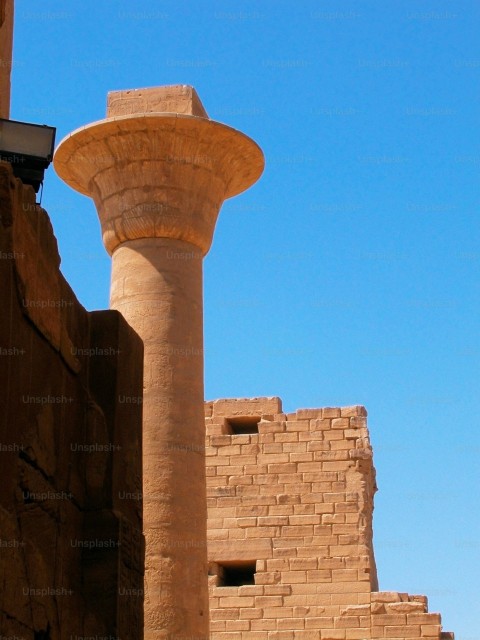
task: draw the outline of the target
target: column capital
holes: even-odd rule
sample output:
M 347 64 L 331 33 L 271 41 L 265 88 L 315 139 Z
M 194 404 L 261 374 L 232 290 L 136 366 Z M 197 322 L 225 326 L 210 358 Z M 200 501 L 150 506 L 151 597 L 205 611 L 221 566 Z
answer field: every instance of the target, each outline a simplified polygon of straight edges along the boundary
M 263 152 L 249 137 L 227 126 L 210 120 L 192 86 L 175 86 L 110 93 L 107 119 L 89 125 L 72 133 L 60 143 L 53 160 L 56 171 L 72 188 L 94 199 L 101 222 L 104 244 L 112 256 L 111 306 L 119 310 L 144 343 L 143 466 L 144 527 L 146 546 L 145 579 L 145 638 L 187 637 L 209 639 L 207 525 L 203 364 L 203 302 L 201 257 L 210 248 L 217 215 L 224 200 L 244 191 L 260 177 L 264 166 Z
M 75 190 L 93 198 L 100 218 L 104 244 L 110 254 L 123 242 L 134 239 L 160 237 L 177 239 L 190 242 L 206 254 L 210 247 L 217 216 L 223 201 L 244 191 L 259 179 L 264 167 L 264 156 L 258 145 L 246 135 L 228 126 L 198 115 L 148 111 L 141 113 L 110 117 L 83 127 L 70 134 L 59 145 L 54 156 L 54 166 L 58 175 Z

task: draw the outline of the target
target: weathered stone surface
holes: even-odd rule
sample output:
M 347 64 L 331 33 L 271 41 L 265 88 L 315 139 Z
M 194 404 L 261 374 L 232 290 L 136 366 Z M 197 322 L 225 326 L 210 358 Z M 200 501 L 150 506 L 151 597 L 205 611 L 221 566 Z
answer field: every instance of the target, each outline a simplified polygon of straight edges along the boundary
M 169 113 L 191 115 L 204 118 L 209 118 L 194 87 L 186 85 L 170 85 L 172 86 L 156 87 L 108 92 L 107 101 L 107 118 L 142 113 Z
M 386 605 L 386 609 L 387 613 L 391 612 L 396 613 L 396 612 L 405 613 L 419 613 L 425 611 L 425 607 L 422 603 L 414 602 L 402 602 L 398 603 L 390 603 Z
M 259 398 L 245 398 L 223 399 L 216 400 L 211 403 L 212 409 L 212 415 L 215 417 L 262 416 L 269 416 L 264 421 L 270 422 L 273 415 L 282 413 L 282 404 L 280 398 L 276 397 L 261 397 Z M 209 402 L 206 406 L 210 406 Z
M 32 203 L 32 190 L 13 177 L 9 164 L 0 163 L 0 371 L 0 636 L 34 639 L 43 638 L 70 638 L 93 635 L 132 638 L 141 638 L 143 607 L 143 547 L 140 479 L 141 475 L 141 404 L 125 409 L 119 401 L 119 393 L 142 397 L 142 344 L 117 311 L 86 313 L 59 272 L 59 255 L 46 212 Z M 134 585 L 139 593 L 127 602 L 118 591 L 121 584 Z M 134 507 L 118 495 L 136 493 Z M 95 576 L 90 572 L 94 556 Z
M 202 259 L 209 247 L 222 200 L 241 192 L 257 179 L 263 168 L 263 156 L 251 139 L 210 119 L 192 86 L 177 86 L 110 92 L 106 119 L 76 132 L 63 141 L 56 159 L 57 171 L 77 190 L 94 198 L 100 215 L 105 246 L 113 256 L 111 305 L 125 316 L 144 341 L 147 356 L 142 370 L 142 343 L 117 312 L 84 312 L 59 271 L 60 258 L 47 214 L 36 203 L 32 189 L 22 187 L 4 163 L 0 164 L 0 275 L 2 279 L 0 327 L 2 410 L 0 454 L 5 480 L 0 486 L 0 585 L 0 635 L 27 639 L 106 636 L 139 639 L 143 636 L 143 598 L 146 593 L 147 624 L 144 638 L 207 638 L 205 472 L 208 479 L 208 539 L 211 640 L 418 638 L 452 640 L 453 634 L 442 632 L 440 614 L 428 613 L 426 596 L 378 591 L 372 536 L 373 498 L 376 486 L 364 406 L 328 407 L 283 414 L 280 398 L 229 399 L 205 403 L 207 441 L 203 431 Z M 0 117 L 8 116 L 13 0 L 0 0 Z M 243 418 L 259 419 L 257 433 L 231 433 L 227 425 Z M 147 581 L 143 587 L 144 540 L 140 529 L 144 502 L 147 524 Z M 143 405 L 145 442 L 142 485 L 142 439 L 139 424 Z M 255 567 L 254 584 L 241 583 Z
M 108 118 L 74 132 L 60 143 L 53 160 L 56 171 L 70 186 L 94 199 L 102 226 L 104 244 L 112 256 L 111 307 L 120 311 L 145 343 L 143 423 L 143 487 L 146 552 L 145 592 L 146 638 L 171 637 L 208 638 L 205 436 L 203 377 L 203 330 L 202 261 L 210 246 L 218 213 L 223 201 L 247 189 L 260 177 L 264 165 L 263 154 L 257 145 L 246 136 L 222 124 L 209 120 L 193 87 L 173 86 L 110 93 L 108 100 Z M 219 499 L 229 498 L 228 487 Z
M 207 253 L 211 245 L 213 232 L 219 210 L 224 200 L 242 192 L 253 184 L 261 175 L 264 165 L 263 154 L 258 146 L 247 136 L 227 126 L 203 117 L 179 113 L 141 112 L 143 101 L 139 100 L 138 111 L 129 115 L 110 117 L 77 130 L 65 138 L 57 149 L 54 160 L 55 171 L 74 189 L 93 198 L 101 221 L 104 243 L 110 254 L 121 244 L 129 240 L 164 238 L 180 240 L 194 246 L 179 248 L 180 253 Z M 149 90 L 150 99 L 159 91 L 159 101 L 163 100 L 164 87 Z M 172 251 L 179 251 L 173 245 Z
M 212 640 L 226 640 L 234 629 L 226 626 L 230 619 L 241 620 L 243 625 L 235 627 L 235 638 L 249 640 L 262 630 L 270 638 L 327 638 L 347 640 L 364 640 L 368 638 L 440 638 L 441 628 L 439 614 L 428 614 L 426 597 L 394 592 L 379 592 L 373 548 L 372 513 L 376 481 L 364 407 L 302 409 L 289 415 L 286 423 L 276 418 L 281 409 L 280 398 L 218 399 L 205 405 L 205 422 L 252 416 L 260 417 L 258 432 L 246 435 L 230 435 L 207 430 L 208 524 L 208 551 L 211 576 L 209 580 Z M 256 569 L 251 586 L 226 586 L 232 566 L 238 570 L 253 562 Z M 263 594 L 247 599 L 248 589 L 263 588 Z

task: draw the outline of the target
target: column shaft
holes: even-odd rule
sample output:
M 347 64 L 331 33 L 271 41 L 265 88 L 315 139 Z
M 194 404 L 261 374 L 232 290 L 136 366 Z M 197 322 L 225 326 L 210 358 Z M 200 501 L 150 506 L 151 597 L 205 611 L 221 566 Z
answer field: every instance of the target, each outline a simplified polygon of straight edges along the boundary
M 145 549 L 145 640 L 165 638 L 172 640 L 205 640 L 208 636 L 208 589 L 207 566 L 205 448 L 203 399 L 202 258 L 211 246 L 216 221 L 223 201 L 244 191 L 260 177 L 265 164 L 259 145 L 237 130 L 209 119 L 193 87 L 179 85 L 113 92 L 109 97 L 108 118 L 74 131 L 59 144 L 53 163 L 58 174 L 76 190 L 94 199 L 100 219 L 104 244 L 112 257 L 111 307 L 119 310 L 142 339 L 145 345 L 143 463 Z
M 111 308 L 119 310 L 144 341 L 145 354 L 144 373 L 143 459 L 144 527 L 146 539 L 145 619 L 145 640 L 163 637 L 182 638 L 208 638 L 208 605 L 206 527 L 205 448 L 203 366 L 202 253 L 193 244 L 174 239 L 152 238 L 126 241 L 113 252 L 112 269 Z

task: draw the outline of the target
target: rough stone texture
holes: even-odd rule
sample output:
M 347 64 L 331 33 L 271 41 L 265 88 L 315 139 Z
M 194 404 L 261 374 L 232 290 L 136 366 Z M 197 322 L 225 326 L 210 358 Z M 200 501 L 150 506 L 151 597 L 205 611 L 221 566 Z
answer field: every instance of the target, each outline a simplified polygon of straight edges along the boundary
M 172 85 L 174 86 L 157 87 L 109 92 L 107 99 L 107 117 L 121 116 L 142 113 L 152 113 L 157 112 L 191 115 L 208 118 L 207 114 L 196 91 L 192 86 L 184 85 Z
M 14 8 L 14 4 L 13 0 L 0 0 L 0 118 L 8 118 L 10 111 L 11 72 L 12 64 L 13 32 Z
M 141 403 L 124 403 L 124 397 L 142 398 L 142 343 L 117 311 L 85 312 L 59 271 L 60 258 L 47 214 L 36 204 L 34 191 L 13 177 L 9 164 L 0 162 L 0 508 L 0 636 L 28 640 L 110 636 L 138 640 L 142 637 L 144 544 L 142 532 L 141 469 Z
M 245 190 L 258 179 L 264 167 L 263 153 L 250 138 L 226 126 L 209 120 L 193 88 L 178 86 L 110 93 L 107 119 L 80 129 L 61 141 L 53 163 L 58 174 L 73 188 L 94 199 L 101 222 L 105 247 L 112 255 L 111 307 L 119 310 L 145 343 L 143 438 L 144 529 L 146 540 L 145 602 L 145 638 L 184 638 L 200 640 L 208 637 L 208 609 L 203 358 L 202 258 L 210 248 L 218 212 L 224 200 Z
M 217 217 L 224 200 L 240 193 L 253 184 L 261 175 L 264 165 L 263 154 L 257 145 L 245 135 L 227 126 L 208 119 L 191 115 L 146 112 L 108 118 L 75 131 L 61 142 L 55 154 L 54 167 L 61 178 L 79 192 L 93 198 L 101 221 L 104 244 L 110 254 L 123 242 L 145 238 L 170 238 L 190 243 L 206 255 L 209 250 Z M 160 99 L 164 93 L 164 88 L 160 88 Z
M 203 419 L 202 257 L 208 252 L 221 203 L 252 185 L 263 170 L 263 154 L 251 140 L 231 128 L 211 121 L 193 87 L 177 86 L 110 92 L 107 103 L 107 119 L 79 130 L 64 140 L 56 157 L 56 170 L 72 187 L 96 200 L 105 246 L 113 256 L 111 306 L 120 310 L 145 341 L 144 491 L 142 487 L 142 344 L 117 312 L 85 312 L 59 272 L 60 259 L 47 215 L 35 202 L 33 191 L 14 179 L 9 166 L 0 162 L 0 401 L 0 586 L 0 637 L 34 640 L 81 637 L 139 639 L 143 636 L 143 573 L 142 498 L 146 500 L 147 566 L 146 638 L 208 638 L 205 471 Z M 341 640 L 379 638 L 454 640 L 451 633 L 441 631 L 440 614 L 428 613 L 426 597 L 394 592 L 379 592 L 372 543 L 372 519 L 375 478 L 364 407 L 305 409 L 284 415 L 278 397 L 218 401 L 206 403 L 210 612 L 212 639 Z M 13 28 L 13 0 L 0 0 L 0 118 L 9 118 Z M 232 568 L 255 563 L 254 584 L 222 586 Z M 247 430 L 258 424 L 258 434 L 240 433 Z
M 279 398 L 225 399 L 205 403 L 208 513 L 208 539 L 211 640 L 293 640 L 299 639 L 350 640 L 370 638 L 442 638 L 440 615 L 427 612 L 427 597 L 393 592 L 379 592 L 372 540 L 373 497 L 376 490 L 375 475 L 364 406 L 297 410 L 294 414 L 283 414 Z M 254 585 L 225 586 L 227 571 L 255 563 Z M 231 424 L 239 426 L 243 421 L 246 426 L 258 422 L 258 433 L 232 434 Z

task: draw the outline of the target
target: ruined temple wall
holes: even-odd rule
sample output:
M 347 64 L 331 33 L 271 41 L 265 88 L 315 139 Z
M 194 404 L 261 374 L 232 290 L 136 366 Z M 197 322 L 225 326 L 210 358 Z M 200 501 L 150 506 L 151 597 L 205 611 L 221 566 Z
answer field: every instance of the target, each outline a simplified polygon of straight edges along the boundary
M 13 0 L 0 0 L 0 118 L 8 118 L 10 111 L 10 99 L 11 77 L 12 60 L 14 4 Z
M 59 271 L 60 258 L 47 214 L 36 204 L 34 191 L 13 177 L 9 164 L 0 162 L 0 636 L 27 640 L 108 636 L 139 640 L 142 636 L 143 602 L 143 548 L 141 486 L 141 409 L 143 350 L 141 341 L 116 311 L 85 312 Z M 137 397 L 136 403 L 121 402 L 126 397 Z
M 426 613 L 426 597 L 395 593 L 379 593 L 373 549 L 372 519 L 375 474 L 364 406 L 299 410 L 291 414 L 283 414 L 279 398 L 259 398 L 247 400 L 220 400 L 206 404 L 208 509 L 208 536 L 211 631 L 213 640 L 243 640 L 319 638 L 335 640 L 392 637 L 440 638 L 440 615 Z M 241 572 L 252 563 L 257 568 L 251 584 L 228 586 L 233 570 Z M 235 435 L 232 431 L 249 430 L 258 419 L 258 433 Z

